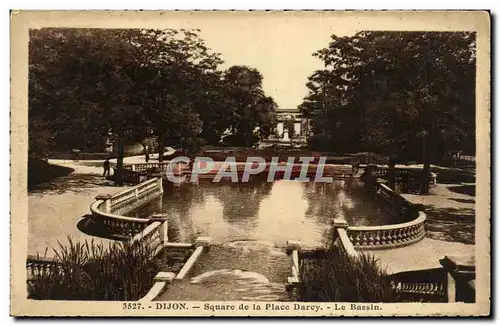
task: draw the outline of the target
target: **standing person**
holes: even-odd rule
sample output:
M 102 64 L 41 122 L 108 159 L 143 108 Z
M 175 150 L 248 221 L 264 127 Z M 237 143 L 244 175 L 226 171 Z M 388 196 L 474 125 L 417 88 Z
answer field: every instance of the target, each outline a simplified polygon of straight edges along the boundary
M 103 176 L 106 176 L 106 173 L 109 178 L 110 174 L 110 163 L 108 158 L 104 161 L 103 166 L 104 169 Z
M 146 152 L 145 157 L 145 161 L 146 163 L 149 162 L 149 157 L 150 159 L 149 154 L 149 152 Z

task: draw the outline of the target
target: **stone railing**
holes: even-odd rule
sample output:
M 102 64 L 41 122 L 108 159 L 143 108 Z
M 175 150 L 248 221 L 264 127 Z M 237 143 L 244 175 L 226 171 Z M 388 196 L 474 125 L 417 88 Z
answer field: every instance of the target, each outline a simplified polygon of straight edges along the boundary
M 421 211 L 417 211 L 412 204 L 384 184 L 377 183 L 377 196 L 387 204 L 392 214 L 404 220 L 411 220 L 407 222 L 396 224 L 377 226 L 349 226 L 347 229 L 347 234 L 354 247 L 358 249 L 381 249 L 405 246 L 419 241 L 425 237 L 425 226 L 426 214 Z
M 405 246 L 419 241 L 425 237 L 425 229 L 424 225 L 426 218 L 425 213 L 419 212 L 419 216 L 414 220 L 406 223 L 378 226 L 357 226 L 349 227 L 347 231 L 349 239 L 357 249 L 381 249 Z
M 447 302 L 446 279 L 446 273 L 443 268 L 436 268 L 432 269 L 411 271 L 407 271 L 394 274 L 388 276 L 392 287 L 396 295 L 397 301 L 402 302 Z
M 132 171 L 139 172 L 147 171 L 153 169 L 157 169 L 161 171 L 165 170 L 169 162 L 149 162 L 147 163 L 136 163 L 132 164 L 124 165 L 124 169 Z
M 132 245 L 141 245 L 152 248 L 154 256 L 158 255 L 167 244 L 168 242 L 168 219 L 164 216 L 152 216 L 150 220 L 157 220 L 150 224 L 140 232 L 133 236 L 129 243 Z
M 333 242 L 334 246 L 340 249 L 340 250 L 345 256 L 353 258 L 357 257 L 358 255 L 351 241 L 348 236 L 347 231 L 348 225 L 346 221 L 339 219 L 335 219 L 333 223 Z
M 49 277 L 53 274 L 58 274 L 62 272 L 61 263 L 56 260 L 52 258 L 45 257 L 33 256 L 28 255 L 26 262 L 27 276 L 27 281 L 28 283 L 32 282 L 36 278 L 45 276 Z
M 168 244 L 168 222 L 165 216 L 153 215 L 149 220 L 154 221 L 130 239 L 129 242 L 132 246 L 144 246 L 144 248 L 150 247 L 154 250 L 152 255 L 157 256 Z M 28 255 L 26 262 L 27 276 L 27 282 L 30 283 L 36 279 L 44 276 L 49 277 L 55 274 L 60 275 L 63 271 L 63 263 L 55 258 L 34 256 Z
M 408 182 L 414 184 L 420 184 L 420 179 L 421 169 L 399 168 L 394 169 L 396 183 L 403 183 Z M 376 178 L 387 178 L 389 169 L 387 166 L 374 165 L 370 165 L 371 169 L 371 175 Z M 434 172 L 429 172 L 429 185 L 432 187 L 436 185 L 437 181 L 437 176 Z M 413 182 L 412 183 L 412 179 L 417 181 Z M 365 165 L 361 165 L 365 167 Z
M 468 262 L 464 264 L 457 263 L 456 258 L 444 257 L 440 262 L 443 267 L 437 268 L 402 272 L 389 275 L 388 278 L 396 294 L 398 302 L 460 302 L 471 303 L 475 302 L 475 268 L 474 263 Z
M 168 173 L 167 168 L 169 162 L 149 162 L 147 163 L 136 163 L 124 165 L 123 176 L 125 182 L 134 184 L 145 181 L 151 178 L 165 176 L 166 173 Z M 184 163 L 180 162 L 174 166 L 171 172 L 173 175 L 178 176 L 184 174 Z
M 143 230 L 151 221 L 149 218 L 139 218 L 126 216 L 126 214 L 156 198 L 163 194 L 162 178 L 154 178 L 117 194 L 113 195 L 100 195 L 96 197 L 96 201 L 90 205 L 90 209 L 92 213 L 92 218 L 94 222 L 102 227 L 102 231 L 112 235 L 113 234 L 131 236 Z
M 154 281 L 155 282 L 153 286 L 144 297 L 138 301 L 149 302 L 155 300 L 160 294 L 165 291 L 166 286 L 174 281 L 178 281 L 183 279 L 187 275 L 201 255 L 205 249 L 210 247 L 211 239 L 208 237 L 198 237 L 193 244 L 186 244 L 166 243 L 165 241 L 164 247 L 190 248 L 194 247 L 196 249 L 194 251 L 177 274 L 170 272 L 160 272 L 155 276 Z
M 287 254 L 291 256 L 291 275 L 287 281 L 287 289 L 290 290 L 296 285 L 300 282 L 299 276 L 300 272 L 299 256 L 299 252 L 301 248 L 300 242 L 292 240 L 288 240 L 287 243 Z

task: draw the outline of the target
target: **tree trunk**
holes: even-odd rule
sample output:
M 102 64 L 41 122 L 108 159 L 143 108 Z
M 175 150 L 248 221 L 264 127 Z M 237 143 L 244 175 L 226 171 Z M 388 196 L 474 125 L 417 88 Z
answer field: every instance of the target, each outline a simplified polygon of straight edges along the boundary
M 395 178 L 395 160 L 392 158 L 389 159 L 388 178 L 388 183 L 390 188 L 394 190 L 395 190 L 396 185 Z
M 115 185 L 119 186 L 123 186 L 123 168 L 124 148 L 124 141 L 123 136 L 119 135 L 118 138 L 118 151 L 117 164 L 115 180 Z
M 429 193 L 429 181 L 430 163 L 429 158 L 428 147 L 426 143 L 427 142 L 427 138 L 425 135 L 423 138 L 423 167 L 421 177 L 420 194 L 423 195 L 428 195 Z
M 163 158 L 165 143 L 165 133 L 163 129 L 163 127 L 162 126 L 159 130 L 158 141 L 158 153 L 159 157 L 158 158 L 159 162 L 163 162 Z

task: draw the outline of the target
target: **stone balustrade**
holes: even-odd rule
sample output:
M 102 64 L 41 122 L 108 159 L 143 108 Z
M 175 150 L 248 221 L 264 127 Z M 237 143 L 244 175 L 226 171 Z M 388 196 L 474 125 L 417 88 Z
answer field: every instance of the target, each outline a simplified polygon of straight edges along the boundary
M 155 221 L 150 224 L 143 230 L 134 236 L 129 242 L 133 245 L 140 245 L 152 248 L 154 256 L 158 255 L 167 245 L 168 241 L 168 220 L 166 219 L 163 221 Z
M 424 212 L 416 210 L 413 205 L 404 198 L 382 183 L 377 183 L 377 188 L 376 195 L 389 206 L 389 213 L 402 220 L 409 220 L 408 222 L 378 226 L 349 226 L 347 229 L 347 234 L 354 247 L 358 249 L 381 249 L 397 247 L 408 245 L 419 241 L 425 237 L 425 226 L 426 215 Z
M 128 241 L 133 246 L 141 246 L 153 248 L 153 256 L 157 256 L 162 250 L 164 248 L 168 246 L 168 221 L 164 215 L 153 215 L 150 220 L 154 221 L 145 228 L 144 229 L 144 224 L 141 224 L 142 228 Z M 32 282 L 34 279 L 45 276 L 49 277 L 54 273 L 58 274 L 63 272 L 63 264 L 55 258 L 32 256 L 29 255 L 26 262 L 27 278 L 28 283 Z
M 409 181 L 412 179 L 420 180 L 421 169 L 401 168 L 399 167 L 394 169 L 395 175 L 396 183 L 404 182 L 405 179 Z M 387 166 L 371 165 L 372 169 L 371 171 L 371 175 L 376 178 L 387 178 L 389 170 Z M 432 187 L 436 185 L 437 181 L 437 177 L 436 173 L 429 172 L 429 185 Z M 365 167 L 367 165 L 359 165 Z
M 149 218 L 139 218 L 126 216 L 126 214 L 156 198 L 163 194 L 162 178 L 154 178 L 131 188 L 114 195 L 100 195 L 96 197 L 96 201 L 91 204 L 90 208 L 94 222 L 98 224 L 109 234 L 124 235 L 130 237 L 142 230 L 151 222 Z
M 381 249 L 404 246 L 417 242 L 425 237 L 425 229 L 424 225 L 426 218 L 425 213 L 421 212 L 418 212 L 419 216 L 415 220 L 405 223 L 380 226 L 357 226 L 349 227 L 347 231 L 349 239 L 356 248 L 361 249 Z
M 161 171 L 165 170 L 169 162 L 150 162 L 146 163 L 136 163 L 123 166 L 125 167 L 123 168 L 131 171 L 140 172 L 147 171 L 153 169 L 157 169 Z
M 56 260 L 51 258 L 35 256 L 28 255 L 26 263 L 27 275 L 27 279 L 28 283 L 34 279 L 40 277 L 46 276 L 50 276 L 55 273 L 57 274 L 62 272 L 62 267 L 60 263 Z
M 460 302 L 471 303 L 475 302 L 475 265 L 470 259 L 464 264 L 457 264 L 457 259 L 452 257 L 445 256 L 440 262 L 443 267 L 429 269 L 408 271 L 388 275 L 388 278 L 396 294 L 398 302 Z
M 396 299 L 401 302 L 417 302 L 421 301 L 428 302 L 447 302 L 447 297 L 446 272 L 441 268 L 429 269 L 412 271 L 408 271 L 392 274 L 388 276 L 391 285 L 396 295 Z
M 357 257 L 358 254 L 355 249 L 351 241 L 348 236 L 346 231 L 348 227 L 347 221 L 340 219 L 335 219 L 333 223 L 333 241 L 334 246 L 338 247 L 342 253 L 348 257 Z

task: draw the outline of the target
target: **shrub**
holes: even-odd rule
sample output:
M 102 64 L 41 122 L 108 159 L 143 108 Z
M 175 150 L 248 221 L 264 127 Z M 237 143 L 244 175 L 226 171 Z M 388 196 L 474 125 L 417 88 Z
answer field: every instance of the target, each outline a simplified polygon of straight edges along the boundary
M 57 266 L 53 266 L 49 272 L 36 276 L 28 284 L 28 298 L 33 299 L 68 300 L 116 300 L 120 301 L 137 300 L 146 294 L 153 285 L 153 279 L 158 271 L 158 264 L 154 258 L 152 246 L 137 243 L 131 246 L 128 242 L 110 244 L 107 248 L 100 244 L 75 242 L 70 239 L 68 245 L 59 244 L 59 250 L 54 249 Z
M 395 297 L 393 291 L 384 271 L 379 267 L 378 262 L 373 256 L 369 255 L 361 254 L 356 258 L 350 258 L 346 256 L 336 247 L 332 247 L 332 249 L 325 253 L 318 259 L 309 259 L 301 260 L 300 272 L 301 284 L 299 288 L 299 296 L 301 301 L 334 302 L 393 302 Z

